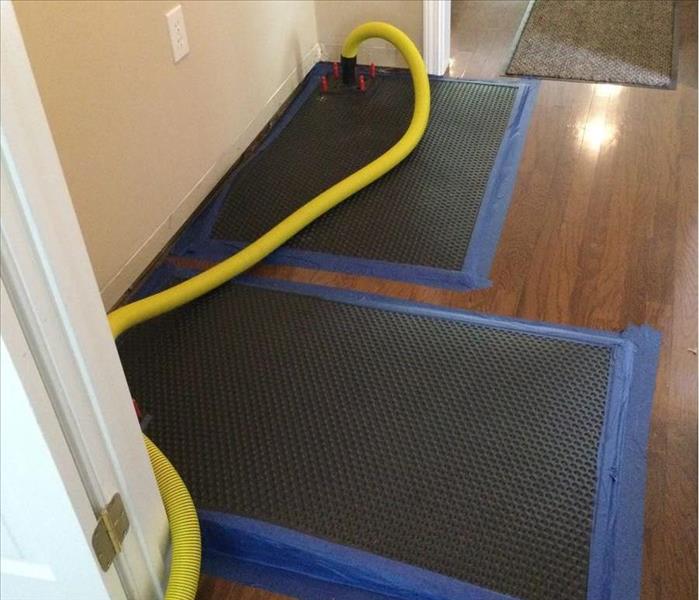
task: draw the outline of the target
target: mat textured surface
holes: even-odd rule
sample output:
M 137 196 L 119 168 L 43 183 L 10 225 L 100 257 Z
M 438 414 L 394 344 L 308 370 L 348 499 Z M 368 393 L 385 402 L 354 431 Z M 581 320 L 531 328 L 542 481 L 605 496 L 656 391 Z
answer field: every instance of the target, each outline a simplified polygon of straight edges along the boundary
M 669 0 L 536 0 L 530 11 L 506 74 L 590 81 L 632 84 L 657 87 L 670 87 L 672 83 L 673 55 L 674 3 Z
M 487 285 L 487 274 L 516 174 L 516 165 L 533 93 L 530 84 L 488 83 L 431 79 L 432 106 L 427 132 L 415 151 L 397 167 L 301 231 L 274 258 L 280 262 L 465 288 Z M 328 67 L 321 64 L 307 80 L 305 89 L 273 129 L 258 151 L 230 176 L 217 198 L 176 248 L 177 253 L 217 260 L 259 237 L 312 198 L 381 155 L 400 139 L 410 123 L 413 107 L 412 83 L 405 73 L 382 72 L 364 94 L 358 92 L 319 94 L 316 75 Z M 466 264 L 469 251 L 473 264 Z
M 431 85 L 433 103 L 427 133 L 415 152 L 398 167 L 295 236 L 288 245 L 295 248 L 349 256 L 457 270 L 461 268 L 488 179 L 510 116 L 517 89 L 513 87 L 434 80 Z M 381 78 L 368 95 L 311 96 L 278 138 L 239 173 L 229 192 L 213 232 L 215 238 L 250 242 L 257 238 L 317 194 L 374 160 L 398 141 L 409 125 L 413 108 L 412 84 L 409 78 Z
M 598 473 L 598 455 L 612 379 L 613 348 L 603 343 L 574 341 L 556 329 L 548 334 L 473 317 L 450 318 L 356 304 L 240 284 L 228 284 L 194 303 L 146 323 L 118 338 L 118 347 L 133 396 L 153 418 L 149 433 L 181 473 L 199 508 L 254 518 L 374 553 L 505 594 L 525 598 L 586 598 Z

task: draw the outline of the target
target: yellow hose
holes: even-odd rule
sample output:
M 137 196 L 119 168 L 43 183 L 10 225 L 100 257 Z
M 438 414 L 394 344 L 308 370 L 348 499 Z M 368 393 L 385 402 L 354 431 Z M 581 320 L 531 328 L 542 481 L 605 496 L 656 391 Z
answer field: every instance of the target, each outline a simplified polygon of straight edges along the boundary
M 172 552 L 169 577 L 165 596 L 167 600 L 194 600 L 197 591 L 200 571 L 201 549 L 200 529 L 196 510 L 188 490 L 176 470 L 166 457 L 148 437 L 144 435 L 144 440 L 157 483 L 165 508 L 170 528 Z
M 369 38 L 382 38 L 393 43 L 403 56 L 410 69 L 415 95 L 414 113 L 410 125 L 400 140 L 385 153 L 364 167 L 318 195 L 236 254 L 186 281 L 161 292 L 119 308 L 109 314 L 109 322 L 114 337 L 137 324 L 174 309 L 195 299 L 221 285 L 255 265 L 310 223 L 345 199 L 371 183 L 400 163 L 417 145 L 426 129 L 429 113 L 430 97 L 429 82 L 421 55 L 410 39 L 398 29 L 385 23 L 371 22 L 358 27 L 350 33 L 343 47 L 342 55 L 347 58 L 355 57 L 360 43 Z
M 419 142 L 427 126 L 430 104 L 429 82 L 421 55 L 408 36 L 394 26 L 379 22 L 370 22 L 356 28 L 348 35 L 342 50 L 342 59 L 355 59 L 360 44 L 368 38 L 381 38 L 390 42 L 400 51 L 410 70 L 415 100 L 413 116 L 408 128 L 399 141 L 381 156 L 312 199 L 259 238 L 234 255 L 186 281 L 161 292 L 119 308 L 107 315 L 111 330 L 115 338 L 131 327 L 183 305 L 214 289 L 252 267 L 313 221 L 347 198 L 379 178 L 406 158 Z M 201 547 L 197 515 L 189 493 L 173 466 L 147 436 L 145 442 L 169 521 L 173 551 L 170 575 L 165 596 L 166 600 L 192 600 L 195 595 L 199 576 Z

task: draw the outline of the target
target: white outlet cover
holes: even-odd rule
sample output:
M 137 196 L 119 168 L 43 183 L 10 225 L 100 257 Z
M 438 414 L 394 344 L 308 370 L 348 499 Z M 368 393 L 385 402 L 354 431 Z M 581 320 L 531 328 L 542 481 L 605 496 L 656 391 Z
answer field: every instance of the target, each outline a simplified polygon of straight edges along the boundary
M 184 20 L 183 10 L 181 5 L 177 5 L 165 14 L 166 17 L 171 44 L 174 62 L 178 62 L 189 53 L 189 45 Z

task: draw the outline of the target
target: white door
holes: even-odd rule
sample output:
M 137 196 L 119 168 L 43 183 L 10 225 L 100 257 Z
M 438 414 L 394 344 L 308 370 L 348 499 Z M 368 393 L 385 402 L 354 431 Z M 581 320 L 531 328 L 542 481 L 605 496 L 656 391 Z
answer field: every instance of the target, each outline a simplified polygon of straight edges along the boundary
M 104 310 L 11 3 L 5 0 L 0 3 L 1 87 L 0 119 L 2 160 L 1 237 L 0 259 L 3 292 L 2 323 L 2 435 L 2 598 L 98 598 L 103 597 L 145 599 L 162 597 L 168 539 L 167 521 L 144 446 L 121 365 L 107 323 Z M 121 554 L 105 574 L 98 565 L 89 541 L 99 513 L 117 492 L 123 500 L 130 523 Z
M 0 488 L 0 597 L 4 599 L 115 599 L 124 597 L 123 589 L 114 569 L 104 573 L 93 559 L 90 542 L 95 516 L 37 370 L 30 350 L 3 285 L 0 289 L 0 305 L 2 312 L 2 334 L 0 342 L 0 462 L 2 477 Z

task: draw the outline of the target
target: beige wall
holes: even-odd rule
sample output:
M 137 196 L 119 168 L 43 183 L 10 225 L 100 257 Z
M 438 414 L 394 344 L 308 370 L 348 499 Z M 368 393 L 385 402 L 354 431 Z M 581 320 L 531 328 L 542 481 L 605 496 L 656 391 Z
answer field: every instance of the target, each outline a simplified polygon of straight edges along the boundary
M 355 26 L 369 20 L 384 20 L 399 26 L 421 47 L 422 35 L 422 1 L 410 1 L 180 1 L 58 1 L 36 2 L 24 0 L 13 3 L 105 306 L 110 307 L 148 266 L 319 58 L 322 46 L 328 59 L 337 60 L 344 37 Z M 173 63 L 164 13 L 181 2 L 190 46 L 190 54 L 177 64 Z M 359 60 L 384 65 L 401 64 L 390 45 L 372 39 L 361 46 Z
M 328 60 L 339 60 L 340 52 L 345 36 L 354 27 L 368 21 L 384 21 L 392 24 L 404 31 L 422 51 L 422 14 L 423 0 L 316 0 L 316 8 L 319 40 L 323 51 L 323 57 Z M 368 40 L 360 47 L 358 58 L 359 63 L 375 62 L 379 66 L 404 66 L 405 64 L 400 55 L 389 43 L 381 40 Z
M 77 214 L 106 306 L 110 306 L 147 266 L 245 148 L 318 58 L 314 2 L 299 1 L 235 2 L 182 1 L 191 54 L 174 65 L 164 15 L 178 0 L 165 2 L 15 2 L 14 5 Z

